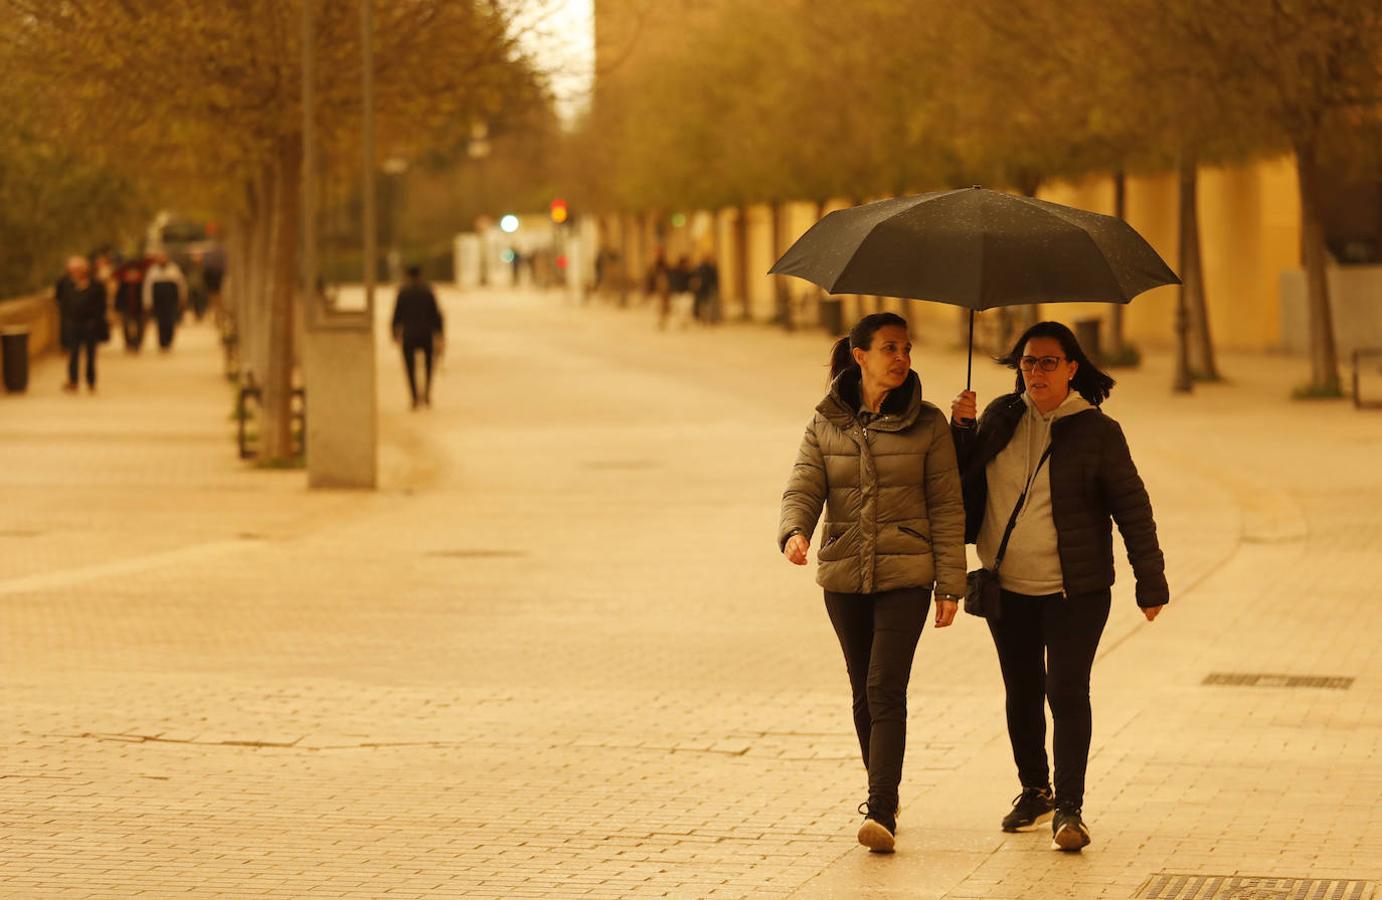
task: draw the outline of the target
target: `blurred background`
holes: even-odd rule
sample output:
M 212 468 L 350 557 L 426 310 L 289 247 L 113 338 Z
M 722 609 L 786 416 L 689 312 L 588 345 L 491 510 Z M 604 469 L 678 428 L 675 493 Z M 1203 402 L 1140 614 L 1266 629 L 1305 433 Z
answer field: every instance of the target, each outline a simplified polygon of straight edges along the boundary
M 1178 384 L 1221 378 L 1215 349 L 1302 356 L 1301 396 L 1340 396 L 1349 353 L 1382 345 L 1382 14 L 1369 0 L 1275 3 L 1258 0 L 978 0 L 972 3 L 683 0 L 261 0 L 164 4 L 106 0 L 75 4 L 0 0 L 0 298 L 43 292 L 71 253 L 136 258 L 165 247 L 181 264 L 215 268 L 217 318 L 236 357 L 226 368 L 265 387 L 272 456 L 288 453 L 286 416 L 301 354 L 304 310 L 340 304 L 340 285 L 399 280 L 405 265 L 421 265 L 425 278 L 469 288 L 533 285 L 635 305 L 655 290 L 659 264 L 714 262 L 717 289 L 706 316 L 839 331 L 863 312 L 902 306 L 890 298 L 826 296 L 810 285 L 764 274 L 776 257 L 825 212 L 879 198 L 980 184 L 1126 217 L 1184 277 L 1185 288 L 1161 288 L 1128 307 L 1065 307 L 1110 365 L 1137 364 L 1141 351 L 1185 347 Z M 961 340 L 964 316 L 942 305 L 909 305 L 923 339 Z M 994 349 L 1041 311 L 1030 308 L 981 316 L 979 340 Z

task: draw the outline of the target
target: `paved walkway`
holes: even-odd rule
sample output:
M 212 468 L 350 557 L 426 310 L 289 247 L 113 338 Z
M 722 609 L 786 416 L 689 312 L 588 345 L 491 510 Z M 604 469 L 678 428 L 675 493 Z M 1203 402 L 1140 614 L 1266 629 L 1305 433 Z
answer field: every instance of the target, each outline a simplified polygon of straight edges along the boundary
M 1225 358 L 1233 384 L 1173 398 L 1165 359 L 1125 375 L 1107 409 L 1123 422 L 1155 502 L 1175 603 L 1155 624 L 1144 623 L 1122 578 L 1095 674 L 1095 737 L 1086 810 L 1096 843 L 1080 857 L 1053 853 L 1040 835 L 1003 835 L 996 826 L 1014 792 L 996 663 L 980 622 L 923 635 L 914 676 L 899 853 L 872 857 L 853 842 L 864 776 L 855 758 L 843 664 L 809 573 L 782 562 L 772 548 L 781 485 L 824 376 L 825 338 L 747 326 L 658 334 L 648 311 L 582 307 L 535 294 L 445 295 L 452 338 L 431 411 L 410 413 L 391 349 L 381 367 L 383 489 L 373 494 L 305 491 L 302 473 L 248 470 L 233 457 L 231 401 L 209 328 L 188 328 L 172 355 L 104 353 L 99 395 L 64 396 L 57 361 L 40 363 L 27 396 L 0 399 L 0 897 L 252 896 L 271 897 L 1077 897 L 1360 898 L 1373 888 L 1316 894 L 1280 879 L 1382 880 L 1382 604 L 1382 414 L 1282 400 L 1304 365 L 1283 359 Z M 963 357 L 923 343 L 915 362 L 942 407 L 962 383 Z M 1205 684 L 1213 672 L 1354 678 L 1348 688 Z M 1186 893 L 1157 873 L 1250 876 Z M 980 364 L 981 398 L 1004 390 L 1011 376 Z

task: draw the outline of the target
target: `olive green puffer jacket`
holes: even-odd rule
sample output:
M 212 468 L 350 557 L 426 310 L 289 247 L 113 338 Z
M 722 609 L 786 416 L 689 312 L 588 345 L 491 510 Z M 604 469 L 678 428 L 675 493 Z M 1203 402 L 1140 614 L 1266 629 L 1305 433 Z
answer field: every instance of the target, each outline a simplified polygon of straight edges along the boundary
M 944 415 L 933 405 L 922 400 L 920 383 L 915 373 L 888 395 L 877 416 L 865 426 L 859 420 L 860 371 L 852 366 L 837 378 L 807 429 L 782 500 L 778 542 L 780 550 L 796 531 L 810 537 L 825 506 L 824 532 L 819 543 L 817 582 L 826 590 L 843 593 L 873 593 L 895 589 L 921 587 L 961 596 L 965 593 L 964 507 L 953 442 Z

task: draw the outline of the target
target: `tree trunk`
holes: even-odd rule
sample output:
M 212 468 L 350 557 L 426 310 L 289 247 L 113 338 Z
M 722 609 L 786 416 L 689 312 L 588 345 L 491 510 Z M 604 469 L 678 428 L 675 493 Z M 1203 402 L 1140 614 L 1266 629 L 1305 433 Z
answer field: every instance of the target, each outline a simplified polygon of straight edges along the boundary
M 1186 179 L 1187 163 L 1181 163 L 1179 168 L 1178 239 L 1178 264 L 1182 281 L 1178 291 L 1175 324 L 1177 353 L 1172 389 L 1179 393 L 1192 393 L 1194 380 L 1190 363 L 1190 319 L 1191 295 L 1197 288 L 1198 283 L 1195 275 L 1198 243 L 1195 225 L 1194 165 L 1189 163 L 1190 178 Z
M 1306 277 L 1310 332 L 1309 337 L 1311 372 L 1310 391 L 1322 395 L 1337 396 L 1342 393 L 1327 276 L 1327 261 L 1323 225 L 1319 211 L 1318 188 L 1314 146 L 1307 144 L 1298 144 L 1296 150 L 1301 216 L 1301 255 Z
M 818 286 L 815 295 L 815 321 L 818 326 L 823 322 L 822 309 L 826 300 L 826 291 L 822 288 Z M 819 199 L 816 203 L 813 213 L 813 219 L 814 223 L 818 223 L 823 219 L 826 214 L 827 201 L 824 199 Z
M 247 374 L 258 384 L 262 384 L 267 369 L 267 315 L 269 307 L 271 241 L 272 237 L 273 203 L 276 180 L 275 167 L 266 166 L 257 181 L 254 193 L 251 220 L 253 224 L 250 251 L 250 264 L 247 280 L 247 319 L 244 334 L 245 358 Z
M 775 322 L 790 331 L 793 327 L 793 321 L 790 292 L 784 276 L 772 276 L 775 316 Z M 783 211 L 781 201 L 773 200 L 769 205 L 771 220 L 770 226 L 771 258 L 774 263 L 782 253 L 783 235 Z
M 1120 303 L 1114 303 L 1111 307 L 1109 322 L 1109 330 L 1107 356 L 1111 359 L 1118 359 L 1123 356 L 1125 341 L 1125 305 Z M 1114 203 L 1113 215 L 1117 218 L 1126 220 L 1126 175 L 1121 169 L 1113 173 Z
M 1000 344 L 996 351 L 1002 354 L 1008 353 L 1019 335 L 1041 320 L 1042 314 L 1040 304 L 1029 304 L 999 308 L 999 319 L 1001 335 Z M 1036 198 L 1041 182 L 1041 177 L 1029 171 L 1022 171 L 1017 180 L 1019 189 L 1024 196 Z
M 220 326 L 223 339 L 234 342 L 233 348 L 227 343 L 228 364 L 229 355 L 233 353 L 236 360 L 234 368 L 227 366 L 227 375 L 240 376 L 244 366 L 244 348 L 246 315 L 249 295 L 247 280 L 250 266 L 250 249 L 253 233 L 251 220 L 248 214 L 242 213 L 235 216 L 227 237 L 226 248 L 226 267 L 221 302 Z
M 748 206 L 740 204 L 735 211 L 735 222 L 733 236 L 733 253 L 735 264 L 735 289 L 740 306 L 740 318 L 746 320 L 751 318 L 751 303 L 749 289 L 748 260 Z
M 302 148 L 300 135 L 280 138 L 276 154 L 270 304 L 266 322 L 268 358 L 263 385 L 263 459 L 270 462 L 290 460 L 293 456 L 292 423 L 291 419 L 294 364 L 294 331 L 296 296 L 299 277 L 299 231 L 301 215 L 300 191 Z
M 1197 165 L 1194 160 L 1184 160 L 1179 167 L 1180 205 L 1179 223 L 1181 231 L 1181 257 L 1179 261 L 1186 299 L 1186 312 L 1188 317 L 1189 361 L 1192 376 L 1199 380 L 1218 381 L 1222 379 L 1218 371 L 1212 343 L 1203 274 L 1200 238 L 1198 228 Z
M 619 306 L 626 309 L 629 304 L 629 286 L 634 276 L 633 261 L 631 257 L 632 248 L 629 238 L 630 225 L 627 213 L 619 212 L 617 216 L 620 244 L 618 274 Z

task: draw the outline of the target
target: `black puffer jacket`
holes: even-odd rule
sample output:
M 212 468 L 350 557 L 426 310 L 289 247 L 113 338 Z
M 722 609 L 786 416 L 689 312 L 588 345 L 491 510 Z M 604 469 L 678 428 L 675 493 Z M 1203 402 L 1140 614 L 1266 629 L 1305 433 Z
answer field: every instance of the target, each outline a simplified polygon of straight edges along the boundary
M 1114 583 L 1112 522 L 1117 522 L 1133 566 L 1138 606 L 1149 608 L 1167 603 L 1169 595 L 1151 504 L 1119 424 L 1096 408 L 1057 420 L 1052 427 L 1052 448 L 1049 461 L 1052 510 L 1066 594 L 1077 595 L 1103 590 Z M 966 543 L 976 542 L 987 506 L 987 464 L 1009 443 L 1027 407 L 1021 396 L 1015 393 L 998 397 L 984 410 L 975 428 L 952 427 L 963 483 L 966 518 Z

